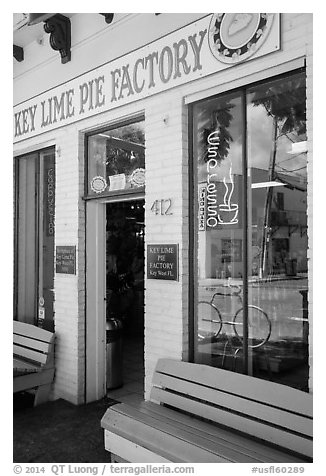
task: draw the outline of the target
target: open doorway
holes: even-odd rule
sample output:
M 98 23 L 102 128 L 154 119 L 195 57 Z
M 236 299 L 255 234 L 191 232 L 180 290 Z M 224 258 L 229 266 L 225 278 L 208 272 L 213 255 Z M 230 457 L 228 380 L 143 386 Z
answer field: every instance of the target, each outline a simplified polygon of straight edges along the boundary
M 106 204 L 106 320 L 115 319 L 122 323 L 122 369 L 123 374 L 120 385 L 107 386 L 107 396 L 119 400 L 136 393 L 139 397 L 143 397 L 144 367 L 144 235 L 145 231 L 144 220 L 144 200 L 134 200 Z

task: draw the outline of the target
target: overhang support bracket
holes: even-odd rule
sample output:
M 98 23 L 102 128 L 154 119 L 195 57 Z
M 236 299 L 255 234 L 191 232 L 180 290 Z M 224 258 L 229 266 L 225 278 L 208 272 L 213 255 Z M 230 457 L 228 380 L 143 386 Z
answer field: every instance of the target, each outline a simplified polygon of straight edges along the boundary
M 114 13 L 101 13 L 99 14 L 105 17 L 105 22 L 108 24 L 112 23 L 114 15 Z
M 64 64 L 71 60 L 71 26 L 70 19 L 67 17 L 58 13 L 48 19 L 44 23 L 44 28 L 45 32 L 50 34 L 50 45 L 55 51 L 59 51 L 61 58 L 61 62 Z
M 24 59 L 24 51 L 22 47 L 15 45 L 13 45 L 13 55 L 15 59 L 19 62 L 22 62 Z

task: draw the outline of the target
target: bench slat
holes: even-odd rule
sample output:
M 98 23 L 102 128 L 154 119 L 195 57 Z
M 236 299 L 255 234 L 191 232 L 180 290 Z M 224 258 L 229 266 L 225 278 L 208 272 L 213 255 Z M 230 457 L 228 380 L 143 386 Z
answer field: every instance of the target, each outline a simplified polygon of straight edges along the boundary
M 312 437 L 312 395 L 278 384 L 212 367 L 167 359 L 159 359 L 153 378 L 153 385 L 151 395 L 152 402 L 142 402 L 138 405 L 118 404 L 111 406 L 102 418 L 101 425 L 105 429 L 106 447 L 123 459 L 132 462 L 157 462 L 156 454 L 170 462 L 227 463 L 289 463 L 308 462 L 312 457 L 313 448 Z
M 246 463 L 253 462 L 289 462 L 289 457 L 280 451 L 268 451 L 263 445 L 256 442 L 252 445 L 248 438 L 240 437 L 235 433 L 228 432 L 227 438 L 225 438 L 225 433 L 222 429 L 217 429 L 214 435 L 210 432 L 206 432 L 205 424 L 199 425 L 204 422 L 198 421 L 198 426 L 202 426 L 200 431 L 193 426 L 194 418 L 187 415 L 185 419 L 186 423 L 181 424 L 176 420 L 178 412 L 171 410 L 173 416 L 166 407 L 161 407 L 161 413 L 149 411 L 151 407 L 146 411 L 148 401 L 134 408 L 124 404 L 112 406 L 109 413 L 117 412 L 127 416 L 132 419 L 138 420 L 140 425 L 145 424 L 145 425 L 154 426 L 162 431 L 169 433 L 182 440 L 212 452 L 231 461 Z M 138 433 L 144 433 L 141 426 L 137 432 L 131 427 L 126 428 L 121 420 L 117 424 L 121 424 L 127 434 L 133 435 L 137 438 Z
M 232 428 L 277 445 L 310 457 L 312 456 L 312 441 L 293 434 L 285 432 L 276 428 L 270 427 L 266 431 L 266 426 L 258 421 L 243 417 L 197 401 L 175 394 L 163 390 L 158 388 L 153 388 L 151 396 L 152 399 L 162 403 L 167 404 L 175 408 L 180 408 L 190 413 L 198 416 Z
M 55 337 L 54 333 L 45 330 L 33 325 L 17 321 L 13 321 L 13 352 L 14 356 L 13 363 L 13 393 L 28 390 L 35 389 L 34 407 L 48 400 L 49 395 L 54 377 L 54 341 Z
M 51 332 L 30 324 L 18 321 L 13 321 L 13 330 L 14 334 L 17 334 L 50 343 L 53 342 L 54 334 Z
M 13 348 L 13 352 L 15 356 L 25 357 L 23 358 L 29 359 L 44 365 L 47 361 L 48 357 L 47 354 L 43 354 L 42 352 L 35 351 L 31 349 L 19 346 L 18 346 L 14 344 Z
M 208 451 L 215 454 L 219 458 L 229 461 L 246 463 L 254 461 L 261 462 L 260 457 L 255 454 L 248 455 L 241 447 L 236 448 L 233 444 L 218 437 L 213 440 L 210 436 L 205 434 L 199 435 L 190 428 L 186 426 L 181 427 L 177 425 L 172 421 L 158 415 L 147 415 L 134 407 L 122 404 L 112 407 L 112 411 L 117 412 L 132 419 L 133 421 L 138 420 L 140 425 L 144 424 L 159 430 L 176 439 L 173 445 L 173 451 L 176 451 L 175 444 L 179 445 L 181 439 L 181 452 L 185 444 L 192 444 L 190 455 L 194 456 L 194 451 Z M 149 437 L 152 431 L 149 428 Z M 175 452 L 179 456 L 179 450 Z M 201 461 L 207 461 L 205 459 Z
M 38 371 L 41 368 L 40 365 L 31 363 L 26 361 L 15 358 L 13 358 L 13 368 L 16 369 L 24 369 L 34 371 L 34 370 Z
M 50 369 L 46 369 L 41 372 L 28 374 L 26 375 L 15 377 L 13 380 L 13 392 L 15 393 L 20 391 L 27 390 L 37 387 L 41 385 L 45 385 L 53 382 L 54 374 L 54 368 Z
M 159 454 L 151 451 L 120 436 L 105 429 L 105 449 L 111 453 L 119 455 L 119 459 L 122 459 L 127 462 L 140 463 L 159 463 L 172 462 Z
M 273 424 L 281 426 L 304 435 L 312 437 L 312 425 L 307 425 L 307 419 L 298 415 L 276 408 L 237 396 L 214 389 L 203 384 L 198 384 L 172 376 L 155 372 L 152 381 L 154 385 L 173 390 L 185 395 L 189 395 L 215 405 L 221 406 L 229 410 L 235 411 L 258 419 Z
M 223 456 L 218 454 L 218 449 L 211 442 L 201 441 L 191 441 L 191 434 L 181 430 L 175 433 L 173 427 L 163 423 L 144 415 L 140 420 L 134 407 L 125 405 L 126 412 L 122 413 L 115 410 L 114 406 L 110 407 L 107 413 L 107 417 L 105 423 L 105 429 L 109 430 L 150 450 L 155 452 L 155 448 L 159 448 L 160 454 L 164 456 L 168 455 L 172 462 L 196 462 L 201 463 L 208 462 L 223 462 L 227 463 L 236 461 L 241 462 L 250 462 L 250 459 L 237 454 L 230 448 L 223 448 L 224 452 Z
M 46 342 L 36 340 L 29 337 L 22 336 L 17 334 L 15 335 L 14 333 L 14 341 L 13 341 L 15 345 L 28 347 L 43 353 L 44 353 L 48 354 L 50 345 Z
M 236 447 L 242 448 L 242 451 L 248 451 L 248 455 L 253 452 L 257 453 L 263 462 L 273 462 L 277 463 L 288 462 L 306 462 L 306 460 L 296 457 L 260 443 L 255 440 L 243 436 L 238 433 L 222 428 L 181 413 L 164 406 L 148 401 L 141 403 L 139 407 L 140 411 L 151 415 L 155 414 L 167 420 L 170 420 L 180 427 L 187 427 L 191 432 L 195 433 L 200 437 L 204 436 L 211 437 L 213 441 L 217 438 L 221 438 Z
M 167 359 L 159 359 L 156 368 L 156 372 L 164 373 L 205 385 L 209 384 L 212 388 L 238 395 L 257 401 L 265 403 L 291 412 L 295 412 L 312 418 L 312 396 L 306 393 L 287 386 L 278 384 L 241 374 L 231 372 L 226 370 L 199 364 L 195 364 Z

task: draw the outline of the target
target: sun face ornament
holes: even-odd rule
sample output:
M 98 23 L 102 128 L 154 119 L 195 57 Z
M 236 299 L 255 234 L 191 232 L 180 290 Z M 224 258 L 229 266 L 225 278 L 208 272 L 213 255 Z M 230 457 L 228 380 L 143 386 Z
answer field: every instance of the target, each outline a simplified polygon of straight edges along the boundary
M 140 187 L 145 185 L 145 169 L 143 168 L 136 168 L 131 175 L 130 180 L 131 184 L 136 187 Z
M 92 191 L 98 194 L 104 192 L 107 187 L 107 183 L 104 177 L 100 176 L 95 176 L 91 181 L 91 185 L 90 183 L 91 189 Z
M 212 17 L 209 29 L 209 47 L 214 57 L 222 63 L 232 64 L 246 60 L 254 54 L 261 46 L 267 37 L 273 22 L 274 14 L 268 13 L 215 13 Z

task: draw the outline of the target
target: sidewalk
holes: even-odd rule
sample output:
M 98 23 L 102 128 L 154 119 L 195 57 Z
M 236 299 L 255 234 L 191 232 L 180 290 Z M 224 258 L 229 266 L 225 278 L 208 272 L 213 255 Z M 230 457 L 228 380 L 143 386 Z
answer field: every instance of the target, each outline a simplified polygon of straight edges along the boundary
M 104 432 L 100 425 L 100 421 L 106 410 L 114 401 L 107 398 L 86 405 L 76 406 L 61 399 L 43 404 L 34 408 L 30 397 L 26 394 L 16 394 L 14 398 L 13 429 L 13 463 L 20 463 L 101 463 L 110 461 L 110 455 L 104 448 Z

